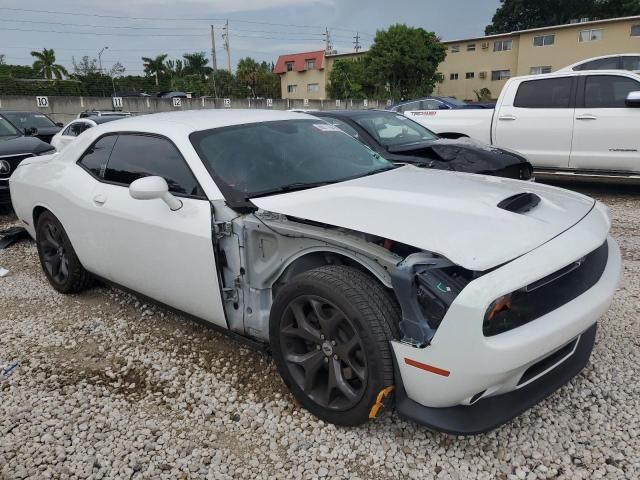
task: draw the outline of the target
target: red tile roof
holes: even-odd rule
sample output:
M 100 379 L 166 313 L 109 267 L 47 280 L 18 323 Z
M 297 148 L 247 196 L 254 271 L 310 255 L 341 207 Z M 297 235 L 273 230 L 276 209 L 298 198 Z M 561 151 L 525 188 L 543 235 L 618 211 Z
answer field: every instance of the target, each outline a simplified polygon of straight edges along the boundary
M 315 69 L 319 70 L 323 69 L 324 50 L 318 50 L 320 51 L 305 52 L 301 53 L 289 54 L 279 56 L 273 71 L 277 74 L 285 73 L 287 71 L 286 67 L 286 63 L 293 62 L 293 71 L 301 72 L 306 70 L 306 60 L 315 60 Z

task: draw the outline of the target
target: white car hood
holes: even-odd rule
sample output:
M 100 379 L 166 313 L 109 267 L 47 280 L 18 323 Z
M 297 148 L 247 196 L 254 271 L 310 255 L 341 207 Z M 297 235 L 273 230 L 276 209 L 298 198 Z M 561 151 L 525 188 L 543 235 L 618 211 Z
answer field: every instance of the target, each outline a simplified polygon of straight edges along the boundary
M 595 201 L 589 197 L 557 188 L 535 183 L 474 174 L 456 173 L 406 166 L 391 171 L 336 184 L 305 190 L 252 199 L 253 203 L 260 209 L 375 235 L 439 254 L 468 269 L 482 271 L 504 263 L 535 249 L 576 224 L 594 207 Z M 522 192 L 536 193 L 541 199 L 540 203 L 530 211 L 523 214 L 511 212 L 497 207 L 498 202 Z

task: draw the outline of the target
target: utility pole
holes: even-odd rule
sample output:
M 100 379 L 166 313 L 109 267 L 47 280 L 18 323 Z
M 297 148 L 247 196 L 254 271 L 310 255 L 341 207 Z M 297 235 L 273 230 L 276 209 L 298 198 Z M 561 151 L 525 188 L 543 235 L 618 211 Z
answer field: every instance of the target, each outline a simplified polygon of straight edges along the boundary
M 211 75 L 213 87 L 214 98 L 218 99 L 217 93 L 215 77 L 217 70 L 217 62 L 215 42 L 215 35 L 214 26 L 212 25 L 210 26 L 211 40 L 211 49 L 212 67 L 212 71 Z
M 224 40 L 224 49 L 226 50 L 227 54 L 227 65 L 229 73 L 231 73 L 231 58 L 230 54 L 229 37 L 229 24 L 228 19 L 227 19 L 223 28 L 223 32 L 222 36 Z
M 355 37 L 353 37 L 354 39 L 354 47 L 356 54 L 361 48 L 361 46 L 359 41 L 360 37 L 359 36 L 359 32 L 357 32 Z
M 325 53 L 330 55 L 333 51 L 333 47 L 329 31 L 327 27 L 325 28 L 325 32 L 323 35 L 325 39 Z

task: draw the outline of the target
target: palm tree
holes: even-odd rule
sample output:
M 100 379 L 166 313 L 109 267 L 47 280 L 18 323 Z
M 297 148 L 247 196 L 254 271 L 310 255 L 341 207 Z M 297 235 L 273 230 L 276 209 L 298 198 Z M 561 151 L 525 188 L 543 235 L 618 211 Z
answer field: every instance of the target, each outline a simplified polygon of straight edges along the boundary
M 184 62 L 184 74 L 196 74 L 202 77 L 211 69 L 206 65 L 210 62 L 206 57 L 205 52 L 196 52 L 192 53 L 187 53 L 183 54 Z
M 260 65 L 256 61 L 249 57 L 247 57 L 239 60 L 236 73 L 236 76 L 239 81 L 246 84 L 251 88 L 252 94 L 255 97 L 255 89 L 257 84 L 260 71 Z
M 165 65 L 165 61 L 168 56 L 168 54 L 157 55 L 155 58 L 146 57 L 142 57 L 142 61 L 144 62 L 144 70 L 147 75 L 155 75 L 155 81 L 157 87 L 159 84 L 159 75 L 165 73 L 167 69 Z
M 68 74 L 68 73 L 64 66 L 55 63 L 56 59 L 54 50 L 44 48 L 42 52 L 32 51 L 31 54 L 36 60 L 33 64 L 33 70 L 38 74 L 42 74 L 43 78 L 47 79 L 51 79 L 54 77 L 57 79 L 61 79 Z

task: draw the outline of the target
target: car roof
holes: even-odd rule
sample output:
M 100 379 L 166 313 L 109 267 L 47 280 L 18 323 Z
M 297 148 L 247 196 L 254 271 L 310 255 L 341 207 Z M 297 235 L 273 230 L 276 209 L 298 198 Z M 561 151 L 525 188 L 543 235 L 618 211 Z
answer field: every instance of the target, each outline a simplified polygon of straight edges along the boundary
M 122 131 L 126 130 L 135 131 L 146 131 L 150 132 L 164 130 L 172 125 L 181 125 L 184 129 L 192 132 L 229 126 L 272 121 L 300 119 L 314 119 L 311 115 L 300 113 L 282 111 L 237 109 L 207 109 L 205 110 L 190 110 L 175 112 L 168 112 L 143 115 L 132 117 L 123 117 L 114 125 L 110 122 L 102 127 L 102 131 Z

